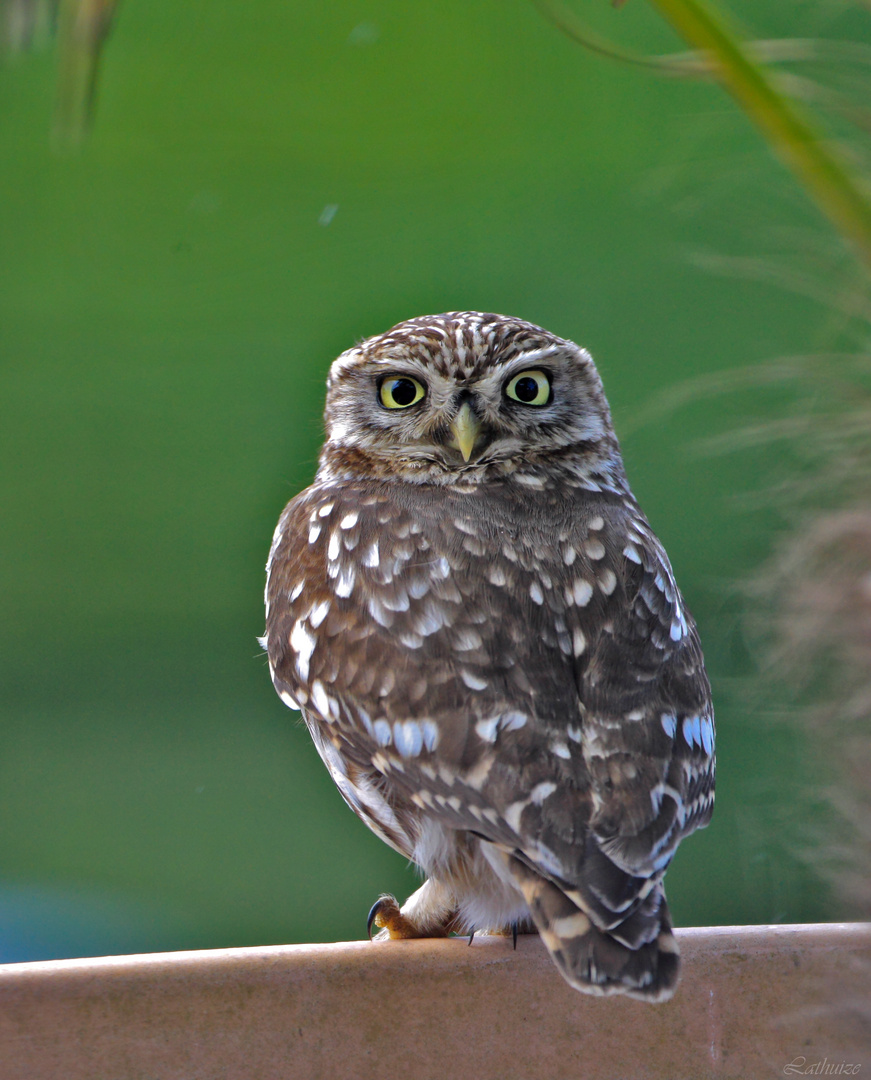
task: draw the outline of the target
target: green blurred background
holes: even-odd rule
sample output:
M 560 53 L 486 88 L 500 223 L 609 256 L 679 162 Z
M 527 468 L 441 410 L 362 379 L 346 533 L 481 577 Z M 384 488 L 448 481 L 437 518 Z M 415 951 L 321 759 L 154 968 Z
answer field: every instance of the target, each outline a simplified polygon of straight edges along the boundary
M 741 500 L 792 467 L 786 451 L 754 448 L 712 457 L 698 441 L 775 409 L 779 391 L 698 397 L 639 423 L 648 402 L 690 378 L 832 344 L 834 332 L 825 308 L 748 276 L 724 277 L 698 267 L 699 254 L 757 252 L 781 231 L 826 229 L 729 100 L 715 86 L 667 80 L 587 54 L 545 22 L 526 0 L 332 0 L 328 3 L 130 0 L 121 5 L 101 65 L 96 127 L 80 153 L 57 155 L 48 147 L 56 72 L 52 48 L 12 56 L 0 70 L 0 516 L 0 711 L 0 960 L 356 938 L 379 891 L 410 892 L 416 875 L 344 807 L 299 722 L 274 695 L 261 649 L 263 566 L 280 508 L 311 479 L 318 451 L 324 378 L 331 359 L 356 340 L 418 314 L 470 308 L 519 315 L 590 347 L 604 376 L 635 491 L 667 547 L 702 634 L 718 708 L 719 799 L 712 827 L 685 844 L 668 876 L 677 925 L 818 920 L 830 914 L 826 892 L 795 852 L 804 827 L 791 808 L 810 768 L 800 736 L 768 722 L 746 687 L 754 666 L 738 584 L 766 555 L 781 523 L 777 510 Z M 648 7 L 636 0 L 618 13 L 602 4 L 597 26 L 649 51 L 681 48 Z M 758 25 L 774 4 L 752 9 Z

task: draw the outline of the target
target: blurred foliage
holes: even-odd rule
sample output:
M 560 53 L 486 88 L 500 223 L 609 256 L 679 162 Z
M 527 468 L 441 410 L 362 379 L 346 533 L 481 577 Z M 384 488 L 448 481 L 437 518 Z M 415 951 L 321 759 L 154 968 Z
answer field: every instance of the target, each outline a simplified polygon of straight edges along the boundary
M 79 154 L 56 156 L 48 145 L 57 75 L 52 48 L 18 52 L 0 68 L 0 376 L 2 380 L 0 503 L 4 509 L 0 641 L 0 959 L 361 937 L 369 904 L 380 891 L 410 892 L 415 875 L 346 810 L 298 721 L 274 695 L 261 651 L 263 564 L 280 507 L 311 478 L 319 444 L 324 375 L 332 358 L 356 339 L 416 314 L 468 307 L 517 314 L 590 346 L 604 375 L 634 488 L 666 546 L 701 629 L 718 708 L 720 779 L 714 825 L 684 845 L 668 878 L 677 924 L 821 920 L 834 914 L 828 891 L 797 851 L 817 765 L 802 729 L 768 721 L 789 703 L 747 697 L 756 648 L 745 634 L 739 588 L 789 524 L 776 500 L 743 498 L 810 470 L 788 441 L 750 440 L 717 457 L 702 442 L 774 420 L 795 396 L 785 383 L 727 385 L 644 420 L 650 403 L 691 377 L 853 343 L 858 320 L 828 301 L 854 295 L 855 263 L 721 90 L 584 55 L 523 0 L 413 7 L 396 0 L 337 0 L 327 8 L 268 0 L 250 8 L 225 0 L 123 5 L 101 58 L 99 118 Z M 646 54 L 673 54 L 684 46 L 647 6 L 601 7 L 594 29 Z M 787 33 L 817 40 L 869 42 L 867 10 L 794 4 Z M 784 38 L 777 3 L 744 4 L 758 38 Z M 776 286 L 789 273 L 807 283 L 804 296 Z
M 114 16 L 117 0 L 60 0 L 58 75 L 53 133 L 55 144 L 60 149 L 76 148 L 81 144 L 88 132 L 93 119 L 100 56 Z
M 703 0 L 650 0 L 650 2 L 696 52 L 682 57 L 636 57 L 611 45 L 588 30 L 573 8 L 564 0 L 533 0 L 537 7 L 558 27 L 593 51 L 625 61 L 641 63 L 661 73 L 717 79 L 761 131 L 774 152 L 794 174 L 871 270 L 871 194 L 854 166 L 836 146 L 826 141 L 815 117 L 800 104 L 799 97 L 817 99 L 823 89 L 806 78 L 787 80 L 770 67 L 772 59 L 814 61 L 822 50 L 843 59 L 869 63 L 869 51 L 851 42 L 778 41 L 754 43 L 745 41 L 721 10 Z M 830 107 L 848 106 L 848 98 L 841 101 L 830 89 L 821 96 Z M 869 114 L 865 105 L 855 105 L 856 119 L 867 125 Z
M 0 0 L 0 58 L 4 59 L 29 50 L 47 47 L 53 36 L 56 28 L 58 4 L 59 0 Z
M 0 0 L 0 59 L 7 59 L 30 50 L 44 48 L 57 34 L 57 81 L 52 132 L 53 146 L 60 151 L 78 150 L 85 141 L 93 121 L 100 57 L 115 14 L 117 0 Z

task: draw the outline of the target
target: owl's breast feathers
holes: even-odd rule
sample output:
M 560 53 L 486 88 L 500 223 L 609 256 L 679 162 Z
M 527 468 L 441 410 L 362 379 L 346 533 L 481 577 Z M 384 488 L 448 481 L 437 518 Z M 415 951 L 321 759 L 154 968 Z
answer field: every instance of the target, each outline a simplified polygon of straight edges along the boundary
M 267 645 L 273 680 L 284 701 L 299 704 L 325 761 L 348 802 L 387 841 L 410 856 L 420 814 L 484 838 L 503 851 L 539 925 L 585 917 L 631 950 L 644 949 L 668 918 L 659 882 L 681 838 L 710 819 L 714 788 L 713 713 L 697 632 L 677 589 L 666 555 L 630 496 L 590 491 L 574 501 L 508 481 L 465 492 L 425 485 L 346 481 L 314 485 L 291 502 L 280 519 L 270 555 L 267 586 Z M 541 932 L 566 974 L 566 938 L 550 940 Z

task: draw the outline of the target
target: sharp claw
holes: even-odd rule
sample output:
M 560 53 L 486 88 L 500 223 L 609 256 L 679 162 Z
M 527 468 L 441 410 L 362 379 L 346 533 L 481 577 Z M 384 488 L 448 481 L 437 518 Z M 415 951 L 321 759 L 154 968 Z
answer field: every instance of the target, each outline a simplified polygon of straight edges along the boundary
M 473 940 L 475 935 L 475 929 L 473 928 L 470 933 L 469 938 L 468 945 L 471 946 Z
M 516 920 L 511 924 L 512 930 L 513 947 L 516 952 L 517 945 L 518 935 L 518 924 Z
M 379 898 L 372 906 L 368 914 L 367 921 L 367 935 L 369 940 L 372 941 L 372 927 L 383 903 L 383 898 Z

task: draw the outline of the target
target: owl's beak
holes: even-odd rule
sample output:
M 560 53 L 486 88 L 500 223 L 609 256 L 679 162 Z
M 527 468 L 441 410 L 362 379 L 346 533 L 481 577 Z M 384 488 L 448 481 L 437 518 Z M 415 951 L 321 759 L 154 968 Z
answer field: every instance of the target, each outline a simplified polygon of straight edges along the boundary
M 481 428 L 480 420 L 476 417 L 468 402 L 464 402 L 458 412 L 451 425 L 452 439 L 450 445 L 460 451 L 465 462 L 469 461 Z

